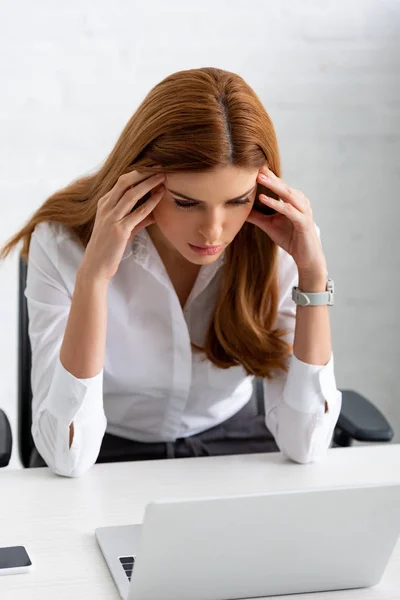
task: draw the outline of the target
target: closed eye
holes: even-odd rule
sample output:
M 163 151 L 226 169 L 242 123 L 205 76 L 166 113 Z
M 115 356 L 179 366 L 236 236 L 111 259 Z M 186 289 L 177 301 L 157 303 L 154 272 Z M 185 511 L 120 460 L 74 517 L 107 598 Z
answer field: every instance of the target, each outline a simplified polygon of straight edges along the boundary
M 175 205 L 180 208 L 186 209 L 193 208 L 193 207 L 200 206 L 200 204 L 196 202 L 192 202 L 182 201 L 175 198 L 174 199 Z M 226 204 L 233 206 L 244 205 L 250 203 L 250 199 L 249 198 L 245 198 L 241 200 L 239 200 L 231 201 Z

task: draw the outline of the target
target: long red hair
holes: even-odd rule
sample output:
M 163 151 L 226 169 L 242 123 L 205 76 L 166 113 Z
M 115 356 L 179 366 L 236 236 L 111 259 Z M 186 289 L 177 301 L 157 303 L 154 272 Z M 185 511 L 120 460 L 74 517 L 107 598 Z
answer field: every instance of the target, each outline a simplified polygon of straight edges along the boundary
M 132 170 L 144 171 L 150 174 L 161 171 L 165 173 L 203 171 L 229 165 L 250 169 L 261 168 L 266 162 L 276 175 L 280 176 L 280 160 L 276 135 L 272 121 L 253 89 L 238 74 L 215 68 L 198 68 L 173 73 L 159 83 L 150 91 L 126 125 L 111 152 L 97 172 L 77 179 L 48 197 L 19 232 L 14 235 L 0 251 L 0 259 L 4 259 L 18 243 L 22 241 L 21 256 L 28 261 L 31 234 L 39 222 L 56 221 L 68 227 L 84 248 L 88 244 L 93 228 L 99 199 L 111 189 L 122 174 Z M 265 233 L 247 221 L 227 249 L 217 302 L 209 325 L 203 352 L 217 366 L 224 369 L 241 363 L 249 374 L 270 378 L 274 369 L 287 369 L 286 359 L 292 351 L 292 346 L 283 339 L 288 332 L 274 327 L 277 315 L 279 297 L 277 275 L 278 248 Z

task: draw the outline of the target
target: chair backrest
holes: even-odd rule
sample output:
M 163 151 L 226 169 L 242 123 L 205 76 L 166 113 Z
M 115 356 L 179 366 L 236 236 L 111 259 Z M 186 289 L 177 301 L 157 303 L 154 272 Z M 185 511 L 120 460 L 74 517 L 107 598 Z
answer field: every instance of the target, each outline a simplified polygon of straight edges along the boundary
M 18 294 L 19 308 L 18 331 L 18 443 L 20 459 L 24 467 L 28 467 L 34 444 L 31 432 L 32 416 L 31 364 L 31 347 L 28 332 L 28 318 L 27 301 L 24 293 L 26 285 L 27 268 L 27 264 L 24 259 L 20 256 L 19 265 L 19 279 Z

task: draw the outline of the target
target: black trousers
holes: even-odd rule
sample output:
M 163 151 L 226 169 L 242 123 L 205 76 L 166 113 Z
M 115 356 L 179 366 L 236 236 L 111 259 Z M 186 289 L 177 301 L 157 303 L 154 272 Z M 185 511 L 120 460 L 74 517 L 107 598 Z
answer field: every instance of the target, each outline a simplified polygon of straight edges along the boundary
M 279 450 L 273 436 L 266 426 L 263 409 L 252 400 L 237 413 L 222 423 L 198 434 L 171 442 L 139 442 L 119 437 L 105 433 L 96 463 L 144 460 L 171 458 L 184 458 L 200 456 L 208 456 L 270 452 L 278 452 Z M 35 448 L 30 463 L 32 467 L 47 466 Z

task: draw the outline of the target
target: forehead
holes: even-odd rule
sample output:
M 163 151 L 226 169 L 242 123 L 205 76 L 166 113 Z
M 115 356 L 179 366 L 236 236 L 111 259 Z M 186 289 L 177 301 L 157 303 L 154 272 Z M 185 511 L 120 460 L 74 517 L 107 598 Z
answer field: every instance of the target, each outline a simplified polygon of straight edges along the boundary
M 228 198 L 232 198 L 246 192 L 255 185 L 259 169 L 243 169 L 232 166 L 226 166 L 204 172 L 185 172 L 167 173 L 166 178 L 164 183 L 167 189 L 171 189 L 175 191 L 192 197 L 197 199 L 206 201 L 210 197 L 223 200 Z

